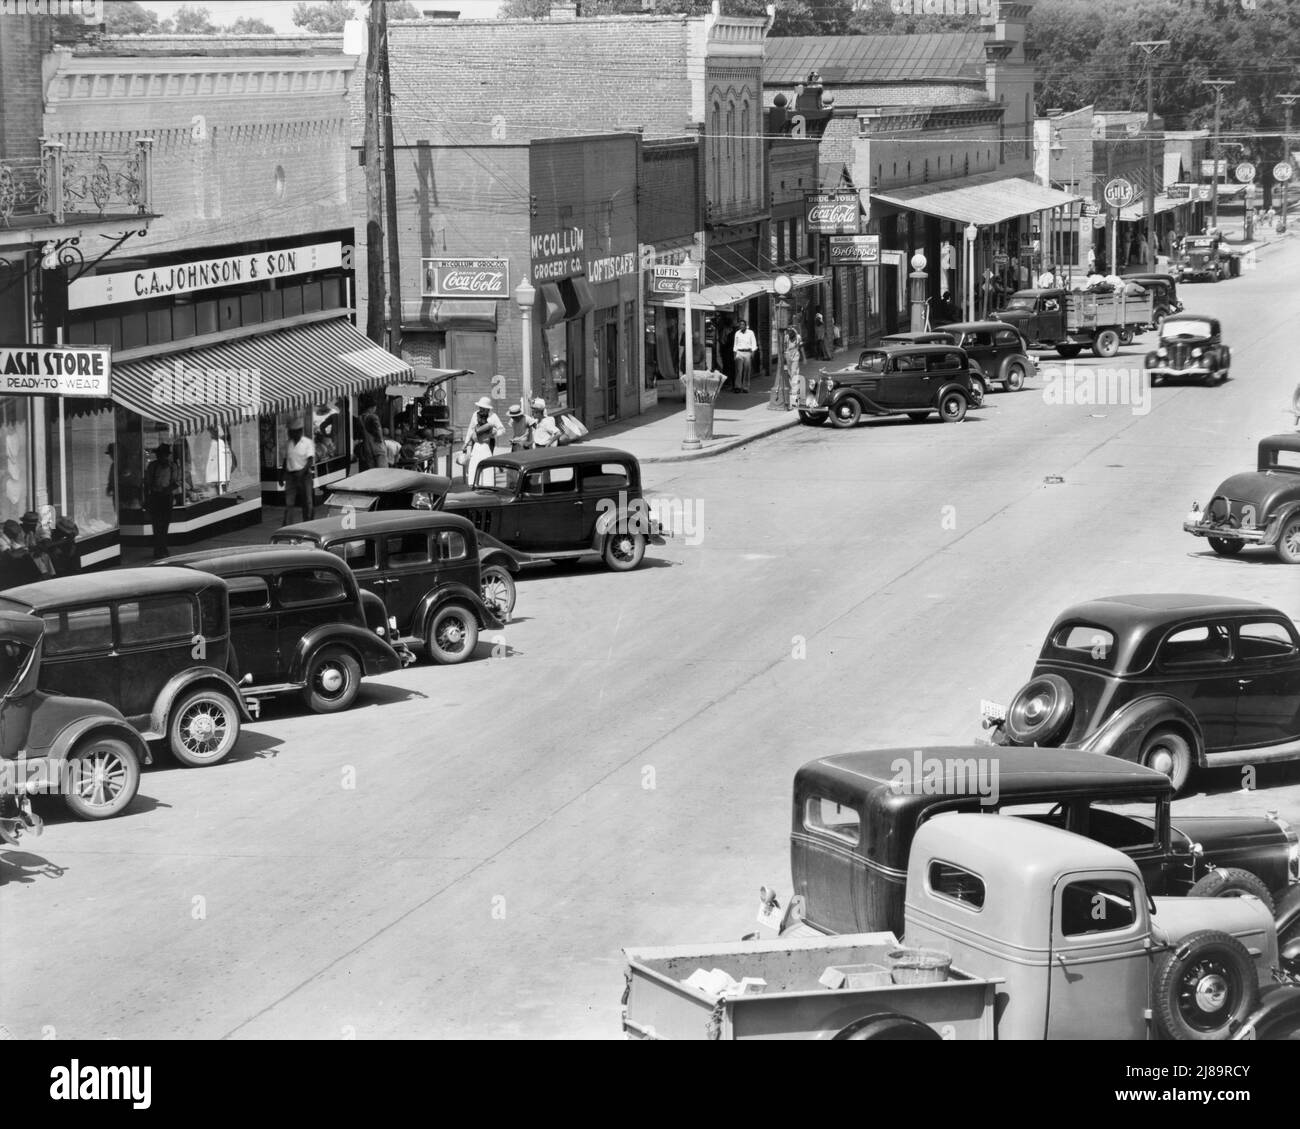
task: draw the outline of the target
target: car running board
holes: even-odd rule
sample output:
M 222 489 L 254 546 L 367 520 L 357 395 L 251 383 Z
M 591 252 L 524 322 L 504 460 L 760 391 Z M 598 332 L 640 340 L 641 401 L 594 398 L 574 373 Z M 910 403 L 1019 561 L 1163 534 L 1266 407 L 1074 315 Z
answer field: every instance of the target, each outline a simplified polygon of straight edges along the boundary
M 1288 760 L 1300 757 L 1300 740 L 1278 745 L 1205 754 L 1205 763 L 1207 767 L 1215 767 Z

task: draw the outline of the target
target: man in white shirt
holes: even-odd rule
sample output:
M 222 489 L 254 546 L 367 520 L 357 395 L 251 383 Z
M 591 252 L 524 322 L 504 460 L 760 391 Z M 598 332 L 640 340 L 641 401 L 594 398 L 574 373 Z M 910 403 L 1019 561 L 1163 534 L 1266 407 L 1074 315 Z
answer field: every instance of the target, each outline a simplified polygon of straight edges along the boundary
M 734 384 L 736 391 L 749 394 L 753 368 L 758 346 L 756 335 L 748 327 L 746 321 L 740 320 L 732 344 L 735 365 L 734 374 Z
M 296 505 L 300 506 L 304 521 L 311 521 L 314 515 L 314 472 L 315 448 L 314 443 L 305 437 L 301 425 L 291 425 L 288 429 L 289 441 L 282 464 L 282 472 L 285 484 L 285 511 L 283 524 L 289 524 L 291 511 Z
M 530 425 L 532 433 L 532 446 L 539 448 L 558 445 L 561 435 L 560 429 L 551 416 L 547 414 L 545 400 L 539 397 L 533 400 L 531 406 L 533 414 L 533 420 Z

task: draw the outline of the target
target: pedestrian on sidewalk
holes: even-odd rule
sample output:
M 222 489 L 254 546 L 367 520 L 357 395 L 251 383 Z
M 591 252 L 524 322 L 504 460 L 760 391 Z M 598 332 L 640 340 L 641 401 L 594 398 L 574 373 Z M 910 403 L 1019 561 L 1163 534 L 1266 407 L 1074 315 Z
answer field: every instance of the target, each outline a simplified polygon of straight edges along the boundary
M 505 427 L 493 409 L 493 402 L 488 396 L 482 396 L 475 402 L 475 412 L 466 428 L 464 446 L 462 451 L 467 483 L 473 484 L 479 463 L 494 452 L 496 439 L 504 435 Z
M 732 347 L 734 358 L 734 384 L 736 392 L 748 394 L 751 390 L 753 366 L 757 358 L 758 343 L 756 335 L 748 327 L 747 323 L 742 318 L 733 339 Z
M 171 461 L 172 448 L 168 443 L 162 443 L 154 451 L 154 460 L 146 467 L 145 476 L 146 508 L 150 518 L 153 543 L 153 555 L 156 560 L 168 557 L 167 538 L 172 515 L 175 480 L 175 469 Z
M 291 425 L 288 429 L 289 442 L 282 460 L 281 472 L 285 488 L 285 510 L 282 525 L 290 524 L 290 514 L 295 505 L 300 507 L 303 521 L 312 521 L 314 514 L 314 475 L 315 447 L 313 442 L 306 438 L 300 425 Z
M 792 385 L 796 382 L 802 385 L 801 365 L 805 358 L 802 340 L 796 328 L 792 325 L 785 330 L 782 345 L 782 358 L 773 383 L 768 410 L 790 411 L 790 398 Z
M 531 434 L 531 445 L 536 448 L 542 448 L 560 445 L 563 436 L 554 418 L 547 413 L 545 399 L 538 396 L 531 401 L 532 419 L 528 424 Z

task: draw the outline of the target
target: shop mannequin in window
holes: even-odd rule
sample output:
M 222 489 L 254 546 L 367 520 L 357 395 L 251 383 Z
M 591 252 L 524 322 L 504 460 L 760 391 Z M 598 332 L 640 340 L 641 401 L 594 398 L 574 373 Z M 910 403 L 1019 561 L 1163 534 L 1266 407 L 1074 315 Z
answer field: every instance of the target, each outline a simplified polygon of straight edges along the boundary
M 208 427 L 209 444 L 205 467 L 204 482 L 213 495 L 222 495 L 228 492 L 232 476 L 237 463 L 231 447 L 229 431 L 219 432 L 217 427 Z

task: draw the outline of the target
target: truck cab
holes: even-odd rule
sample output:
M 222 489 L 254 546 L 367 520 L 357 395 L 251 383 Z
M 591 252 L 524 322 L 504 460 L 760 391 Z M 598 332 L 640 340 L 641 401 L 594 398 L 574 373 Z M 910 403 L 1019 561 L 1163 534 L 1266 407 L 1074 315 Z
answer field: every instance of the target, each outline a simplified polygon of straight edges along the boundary
M 1013 326 L 1028 343 L 1053 343 L 1066 339 L 1065 323 L 1066 291 L 1059 289 L 1034 289 L 1016 291 L 1007 302 L 1005 307 L 991 315 L 993 319 Z

